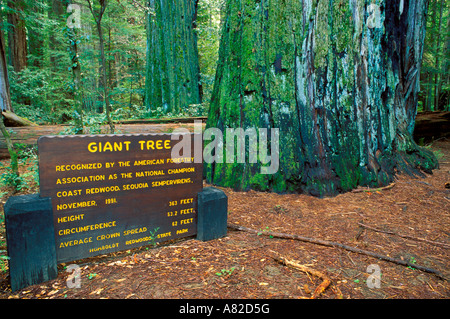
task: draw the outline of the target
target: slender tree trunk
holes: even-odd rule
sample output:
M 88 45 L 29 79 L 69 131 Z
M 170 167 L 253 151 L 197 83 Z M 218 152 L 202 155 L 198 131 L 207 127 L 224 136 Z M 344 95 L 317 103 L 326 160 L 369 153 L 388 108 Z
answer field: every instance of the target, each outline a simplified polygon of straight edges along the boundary
M 12 111 L 9 84 L 7 65 L 6 59 L 5 44 L 3 30 L 0 29 L 0 106 L 1 112 L 6 111 Z M 17 177 L 19 176 L 18 165 L 18 157 L 12 142 L 10 135 L 5 126 L 3 117 L 0 113 L 0 130 L 5 139 L 8 150 L 11 158 L 11 162 L 10 166 L 12 171 Z
M 432 13 L 431 24 L 431 26 L 427 32 L 430 33 L 430 36 L 432 40 L 430 40 L 430 47 L 432 48 L 428 49 L 432 52 L 435 52 L 435 46 L 434 48 L 435 38 L 436 14 L 437 10 L 437 6 L 438 0 L 430 0 L 431 7 L 430 14 Z M 436 71 L 432 72 L 430 69 L 427 80 L 427 109 L 431 111 L 434 107 L 433 98 L 433 84 L 434 74 Z M 430 67 L 431 69 L 431 64 Z
M 10 62 L 13 67 L 15 72 L 19 72 L 27 67 L 27 39 L 25 22 L 21 16 L 21 11 L 25 4 L 23 0 L 8 0 L 8 6 L 10 9 L 12 11 L 8 13 L 7 20 L 9 25 L 8 32 L 8 40 L 10 55 Z
M 107 79 L 105 49 L 103 32 L 101 22 L 107 6 L 108 2 L 107 0 L 99 0 L 100 6 L 100 11 L 97 16 L 90 0 L 86 0 L 88 1 L 89 8 L 93 16 L 96 23 L 98 35 L 99 37 L 99 41 L 101 56 L 100 58 L 102 71 L 103 85 L 104 98 L 103 99 L 105 106 L 107 120 L 110 127 L 111 134 L 114 134 L 115 129 L 113 123 L 111 119 L 110 112 L 111 108 L 109 98 L 109 93 Z
M 6 58 L 5 43 L 3 32 L 0 28 L 0 100 L 1 112 L 8 111 L 13 112 L 10 95 L 10 87 L 8 73 Z M 0 22 L 2 22 L 1 19 L 0 17 Z
M 103 78 L 104 100 L 107 120 L 109 124 L 111 133 L 114 133 L 114 125 L 112 122 L 110 114 L 110 109 L 109 92 L 107 80 L 106 58 L 105 56 L 104 45 L 103 31 L 102 30 L 100 20 L 97 24 L 97 28 L 99 37 L 100 45 L 101 57 L 101 61 L 103 77 Z
M 295 0 L 264 0 L 256 2 L 249 0 L 228 0 L 219 55 L 219 60 L 207 127 L 217 127 L 226 135 L 225 128 L 279 128 L 279 155 L 279 171 L 273 175 L 261 174 L 262 163 L 212 163 L 205 168 L 208 182 L 241 190 L 254 189 L 282 192 L 303 192 L 319 196 L 334 194 L 351 190 L 359 185 L 377 187 L 390 184 L 397 170 L 420 176 L 438 166 L 437 161 L 431 152 L 417 146 L 412 139 L 418 100 L 419 78 L 425 32 L 427 1 L 390 0 L 378 1 L 378 5 L 358 0 Z M 277 142 L 269 140 L 268 145 Z
M 73 95 L 75 106 L 75 110 L 78 114 L 78 117 L 76 119 L 76 127 L 78 135 L 84 133 L 83 95 L 81 85 L 82 78 L 81 77 L 81 67 L 79 59 L 78 48 L 78 40 L 79 42 L 78 33 L 76 27 L 71 28 L 68 26 L 67 32 L 67 36 L 69 40 L 69 46 L 71 61 L 70 59 L 73 78 Z M 56 2 L 53 0 L 53 8 L 58 11 L 62 14 L 63 12 Z M 68 5 L 74 2 L 69 0 Z M 51 39 L 50 42 L 55 41 Z
M 43 26 L 43 19 L 44 13 L 42 0 L 38 1 L 35 1 L 29 5 L 29 9 L 28 10 L 32 11 L 34 19 L 29 19 L 27 24 L 28 36 L 28 53 L 31 57 L 30 61 L 27 62 L 31 65 L 40 68 L 44 66 L 48 66 L 48 62 L 50 62 L 45 59 L 44 55 L 48 48 L 48 37 L 49 33 Z M 48 19 L 48 13 L 47 16 Z
M 447 26 L 446 31 L 447 35 L 446 38 L 446 43 L 443 56 L 444 56 L 445 60 L 444 69 L 443 67 L 444 72 L 443 76 L 444 80 L 441 80 L 439 92 L 440 91 L 442 90 L 442 85 L 445 83 L 450 83 L 450 71 L 449 73 L 450 67 L 450 17 L 450 13 L 447 19 Z M 447 107 L 447 111 L 450 111 L 450 93 L 448 89 L 443 99 L 443 100 L 440 102 L 443 106 L 444 111 L 446 106 Z
M 186 109 L 191 104 L 201 104 L 200 85 L 200 73 L 197 48 L 197 37 L 194 31 L 196 20 L 198 0 L 176 0 L 172 1 L 160 0 L 149 0 L 150 11 L 148 17 L 147 66 L 146 93 L 146 105 L 149 110 L 155 110 L 161 107 L 165 113 L 171 112 L 176 114 Z
M 442 24 L 442 20 L 444 4 L 443 0 L 440 5 L 439 17 L 438 28 L 436 44 L 435 57 L 435 65 L 436 71 L 434 81 L 435 96 L 434 105 L 434 109 L 436 110 L 440 110 L 440 105 L 439 100 L 440 92 L 439 88 L 440 86 L 440 80 L 439 80 L 441 76 L 440 61 L 441 40 Z M 448 69 L 447 72 L 449 71 Z
M 61 19 L 61 17 L 63 17 L 66 12 L 67 5 L 71 3 L 71 1 L 69 0 L 63 3 L 62 1 L 58 0 L 51 0 L 51 3 L 49 7 L 48 14 L 48 18 L 56 20 Z M 61 44 L 57 39 L 56 34 L 52 32 L 50 32 L 49 39 L 49 48 L 53 48 Z M 50 58 L 50 63 L 52 67 L 52 70 L 56 72 L 58 69 L 58 60 L 55 56 L 51 54 L 49 60 Z

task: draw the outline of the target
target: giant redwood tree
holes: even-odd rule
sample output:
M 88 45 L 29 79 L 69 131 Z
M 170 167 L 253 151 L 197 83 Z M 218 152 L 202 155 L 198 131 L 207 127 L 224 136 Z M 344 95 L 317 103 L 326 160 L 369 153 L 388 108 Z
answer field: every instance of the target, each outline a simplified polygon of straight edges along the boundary
M 224 133 L 226 128 L 279 128 L 279 171 L 272 175 L 260 174 L 260 163 L 213 163 L 207 165 L 206 174 L 209 182 L 242 190 L 250 188 L 280 192 L 302 192 L 319 196 L 335 194 L 353 189 L 358 186 L 381 186 L 391 182 L 396 171 L 417 175 L 429 172 L 439 164 L 431 152 L 416 145 L 412 138 L 417 107 L 420 69 L 422 58 L 426 16 L 428 3 L 422 0 L 227 0 L 225 21 L 223 27 L 218 66 L 207 126 L 220 128 Z
M 197 45 L 197 36 L 195 32 L 198 0 L 149 0 L 149 9 L 147 29 L 147 66 L 146 89 L 146 104 L 148 109 L 155 110 L 159 108 L 165 113 L 176 114 L 188 108 L 190 104 L 197 104 L 201 103 L 200 71 L 199 67 Z

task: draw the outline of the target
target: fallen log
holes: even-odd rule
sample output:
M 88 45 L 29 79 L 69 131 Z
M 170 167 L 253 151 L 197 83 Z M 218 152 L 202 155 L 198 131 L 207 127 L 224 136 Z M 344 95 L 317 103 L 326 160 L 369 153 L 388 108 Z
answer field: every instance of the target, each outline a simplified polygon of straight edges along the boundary
M 33 147 L 37 145 L 37 141 L 40 136 L 51 135 L 58 135 L 71 127 L 66 125 L 43 125 L 41 126 L 13 127 L 6 128 L 10 131 L 12 141 L 15 145 L 20 144 L 24 147 Z M 185 128 L 191 131 L 195 130 L 193 124 L 116 124 L 116 132 L 122 134 L 160 133 L 171 132 L 177 128 Z M 9 154 L 5 140 L 2 135 L 0 138 L 0 159 L 5 159 L 9 158 Z M 108 126 L 104 125 L 102 129 L 106 130 Z
M 437 112 L 422 112 L 417 114 L 416 119 L 414 134 L 414 140 L 419 143 L 419 142 L 423 142 L 427 143 L 437 139 L 446 137 L 450 137 L 450 112 L 443 112 L 439 111 Z
M 135 119 L 123 120 L 113 121 L 117 124 L 158 124 L 179 123 L 191 124 L 195 121 L 200 121 L 204 123 L 206 123 L 207 117 L 205 116 L 202 116 L 198 117 L 187 117 L 167 118 L 163 118 L 141 119 Z
M 448 281 L 448 279 L 440 272 L 434 269 L 411 263 L 407 261 L 402 260 L 393 258 L 373 252 L 350 246 L 340 243 L 326 240 L 307 237 L 296 235 L 267 231 L 262 232 L 257 230 L 238 225 L 232 224 L 228 224 L 227 227 L 234 230 L 243 231 L 259 235 L 270 236 L 274 238 L 291 239 L 315 244 L 330 247 L 339 248 L 356 253 L 365 255 L 397 264 L 407 267 L 415 268 L 424 272 L 431 273 L 435 275 L 439 278 Z
M 5 119 L 5 126 L 12 127 L 32 126 L 38 126 L 37 124 L 25 118 L 19 116 L 12 112 L 8 111 L 3 111 L 2 114 Z

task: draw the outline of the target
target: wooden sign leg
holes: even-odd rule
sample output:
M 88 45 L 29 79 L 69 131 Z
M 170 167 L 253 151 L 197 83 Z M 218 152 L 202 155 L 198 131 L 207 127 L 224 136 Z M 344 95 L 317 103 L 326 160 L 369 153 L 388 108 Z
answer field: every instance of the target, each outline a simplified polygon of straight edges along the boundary
M 198 222 L 197 229 L 197 240 L 206 241 L 220 238 L 226 236 L 227 232 L 227 221 L 228 199 L 223 191 L 213 187 L 205 187 L 198 195 L 198 201 L 197 218 Z
M 50 198 L 42 198 L 37 194 L 19 196 L 10 197 L 4 206 L 5 216 L 7 246 L 9 258 L 9 267 L 10 279 L 12 291 L 16 291 L 31 285 L 37 284 L 57 278 L 57 267 L 52 207 Z

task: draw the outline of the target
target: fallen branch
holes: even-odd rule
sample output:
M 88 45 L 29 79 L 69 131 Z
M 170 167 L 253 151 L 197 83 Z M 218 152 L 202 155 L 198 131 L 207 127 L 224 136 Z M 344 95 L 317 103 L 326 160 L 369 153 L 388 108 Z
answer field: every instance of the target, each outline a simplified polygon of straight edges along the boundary
M 330 278 L 321 272 L 316 270 L 300 264 L 294 260 L 290 260 L 284 257 L 273 251 L 269 251 L 272 253 L 272 258 L 284 265 L 293 267 L 303 272 L 308 273 L 317 277 L 323 280 L 321 284 L 316 288 L 310 299 L 316 299 L 322 293 L 326 290 L 331 283 Z
M 399 234 L 391 231 L 386 231 L 375 228 L 361 223 L 358 223 L 358 225 L 365 229 L 371 230 L 376 232 L 385 233 L 390 235 L 394 235 L 400 237 L 417 241 L 425 242 L 431 244 L 441 246 L 448 249 L 450 248 L 450 245 L 442 242 L 438 242 L 429 240 L 422 238 L 414 237 L 412 236 Z
M 228 224 L 228 228 L 240 231 L 243 231 L 256 234 L 258 235 L 271 236 L 275 238 L 290 239 L 306 242 L 329 247 L 341 248 L 345 250 L 360 254 L 366 255 L 383 260 L 408 267 L 408 266 L 428 273 L 431 273 L 444 280 L 449 281 L 446 277 L 438 271 L 434 269 L 411 263 L 407 261 L 402 260 L 393 258 L 357 248 L 336 242 L 325 240 L 295 235 L 276 232 L 266 231 L 262 232 L 257 230 L 241 226 L 240 225 Z
M 394 187 L 396 183 L 394 182 L 384 187 L 378 188 L 357 188 L 351 191 L 352 193 L 369 192 L 375 192 L 379 191 L 386 190 L 390 189 Z

